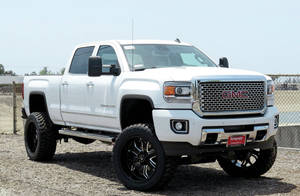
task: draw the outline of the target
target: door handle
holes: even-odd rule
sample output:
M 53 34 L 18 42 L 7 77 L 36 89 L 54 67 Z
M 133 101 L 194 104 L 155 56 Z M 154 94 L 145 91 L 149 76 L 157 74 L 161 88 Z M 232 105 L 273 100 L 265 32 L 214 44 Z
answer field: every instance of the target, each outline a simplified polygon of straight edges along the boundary
M 89 87 L 93 87 L 94 85 L 94 83 L 92 82 L 88 82 L 86 85 Z
M 63 86 L 67 86 L 68 84 L 68 82 L 67 81 L 63 81 L 62 84 Z

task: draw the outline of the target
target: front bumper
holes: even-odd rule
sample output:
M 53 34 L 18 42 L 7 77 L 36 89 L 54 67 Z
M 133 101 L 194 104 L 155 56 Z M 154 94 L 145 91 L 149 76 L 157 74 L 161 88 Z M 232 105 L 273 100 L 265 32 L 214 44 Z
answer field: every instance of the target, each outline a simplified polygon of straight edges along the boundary
M 206 145 L 194 146 L 188 143 L 182 142 L 161 142 L 167 156 L 189 155 L 197 155 L 207 153 L 213 154 L 216 153 L 216 154 L 221 153 L 225 153 L 229 151 L 244 150 L 252 149 L 256 148 L 265 149 L 269 149 L 273 147 L 275 136 L 271 136 L 270 138 L 264 141 L 258 142 L 254 142 L 248 143 L 244 146 L 231 147 L 227 147 L 225 144 L 215 145 Z
M 274 107 L 268 107 L 264 115 L 260 116 L 240 116 L 217 118 L 204 118 L 197 115 L 191 110 L 153 110 L 153 118 L 155 129 L 156 134 L 159 140 L 163 143 L 168 143 L 172 142 L 181 143 L 186 143 L 192 146 L 207 146 L 207 147 L 218 144 L 218 145 L 222 145 L 226 144 L 228 136 L 241 135 L 247 135 L 247 144 L 252 143 L 256 143 L 263 142 L 269 140 L 273 136 L 275 136 L 278 128 L 274 127 L 275 121 L 275 117 L 279 114 L 277 109 Z M 186 134 L 178 134 L 172 131 L 170 125 L 170 121 L 174 119 L 189 120 L 189 132 Z M 245 125 L 252 125 L 254 130 L 249 130 L 238 132 L 230 132 L 225 133 L 223 127 L 234 126 L 242 126 Z M 217 137 L 216 141 L 212 144 L 204 144 L 208 133 L 217 133 Z M 261 138 L 257 138 L 257 131 L 265 130 L 265 135 Z

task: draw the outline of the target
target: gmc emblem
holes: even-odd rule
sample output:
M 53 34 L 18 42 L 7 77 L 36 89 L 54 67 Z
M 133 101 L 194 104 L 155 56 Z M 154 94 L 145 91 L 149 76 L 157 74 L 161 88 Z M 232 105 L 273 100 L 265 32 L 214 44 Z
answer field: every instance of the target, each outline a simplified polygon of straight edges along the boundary
M 223 91 L 222 94 L 222 98 L 225 99 L 240 98 L 249 98 L 249 92 L 245 90 L 238 91 L 234 91 L 228 90 L 227 91 Z

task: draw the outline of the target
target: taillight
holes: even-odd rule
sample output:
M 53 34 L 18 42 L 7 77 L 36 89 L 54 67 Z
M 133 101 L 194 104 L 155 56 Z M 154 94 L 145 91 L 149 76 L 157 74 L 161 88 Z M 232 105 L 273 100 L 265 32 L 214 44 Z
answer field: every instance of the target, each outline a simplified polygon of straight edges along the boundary
M 22 83 L 22 99 L 24 99 L 24 83 Z

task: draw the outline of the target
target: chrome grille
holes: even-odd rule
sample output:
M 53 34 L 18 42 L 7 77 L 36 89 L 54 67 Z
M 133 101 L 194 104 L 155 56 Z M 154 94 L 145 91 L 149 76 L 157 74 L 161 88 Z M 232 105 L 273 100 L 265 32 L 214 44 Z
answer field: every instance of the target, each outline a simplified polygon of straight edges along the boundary
M 198 81 L 199 101 L 199 108 L 201 113 L 234 112 L 240 111 L 241 112 L 262 111 L 265 107 L 265 83 L 262 81 L 236 82 L 204 82 Z

